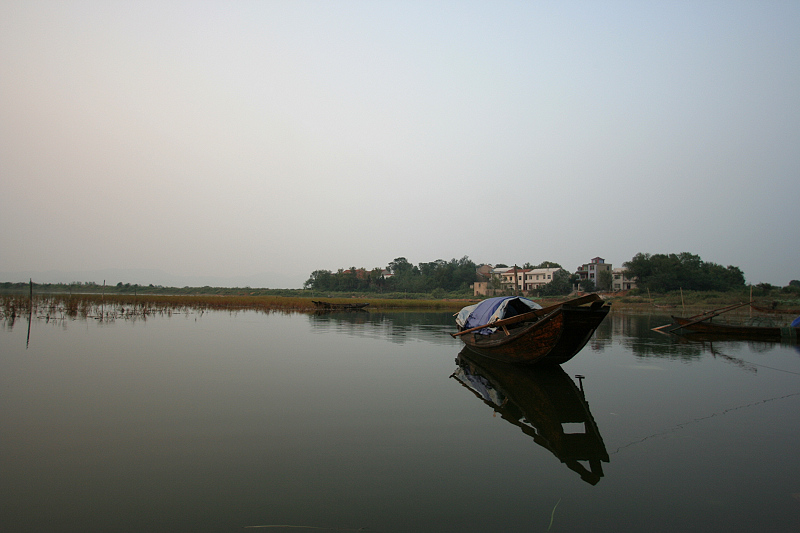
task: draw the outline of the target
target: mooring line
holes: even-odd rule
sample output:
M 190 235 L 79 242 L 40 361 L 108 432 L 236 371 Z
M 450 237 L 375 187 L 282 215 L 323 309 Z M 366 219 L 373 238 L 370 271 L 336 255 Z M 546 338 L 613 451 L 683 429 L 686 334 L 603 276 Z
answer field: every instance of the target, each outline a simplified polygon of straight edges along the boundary
M 555 511 L 557 507 L 561 500 L 561 498 L 560 497 L 558 501 L 555 505 L 551 513 L 551 517 L 549 526 L 548 527 L 547 531 L 550 531 L 551 528 L 553 523 Z
M 800 375 L 800 372 L 795 372 L 787 370 L 771 367 L 769 366 L 751 362 L 743 360 L 744 361 L 751 365 L 768 369 L 780 372 L 782 372 L 795 375 Z
M 364 527 L 356 529 L 347 528 L 325 527 L 312 526 L 298 525 L 254 525 L 252 526 L 244 526 L 244 528 L 285 528 L 308 529 L 320 530 L 335 531 L 366 531 L 369 529 Z
M 776 397 L 765 399 L 735 407 L 734 407 L 686 422 L 678 424 L 667 430 L 647 436 L 619 447 L 608 455 L 614 455 L 621 450 L 657 437 L 673 433 L 695 423 L 701 422 L 719 416 L 723 416 L 731 412 L 759 405 L 778 400 L 786 399 L 797 396 L 800 396 L 799 392 Z

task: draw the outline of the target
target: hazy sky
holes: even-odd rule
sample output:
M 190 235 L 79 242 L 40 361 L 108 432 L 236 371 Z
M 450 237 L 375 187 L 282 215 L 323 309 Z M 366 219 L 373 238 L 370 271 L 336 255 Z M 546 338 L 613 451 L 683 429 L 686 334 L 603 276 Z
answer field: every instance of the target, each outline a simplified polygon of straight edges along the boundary
M 618 266 L 638 253 L 694 253 L 711 262 L 741 267 L 748 282 L 782 285 L 800 277 L 800 239 L 797 232 L 800 194 L 800 2 L 730 1 L 601 2 L 269 1 L 46 2 L 5 0 L 0 3 L 0 273 L 113 269 L 156 269 L 182 278 L 250 278 L 255 286 L 299 287 L 314 269 L 382 267 L 400 255 L 415 263 L 468 256 L 477 263 L 558 262 L 571 271 L 597 255 Z

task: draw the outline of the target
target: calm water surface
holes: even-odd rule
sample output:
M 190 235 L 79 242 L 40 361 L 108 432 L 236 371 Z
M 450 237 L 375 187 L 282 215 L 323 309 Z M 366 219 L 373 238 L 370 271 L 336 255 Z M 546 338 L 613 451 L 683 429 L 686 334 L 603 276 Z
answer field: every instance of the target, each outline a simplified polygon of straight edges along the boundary
M 669 317 L 612 313 L 580 354 L 556 372 L 521 372 L 461 355 L 461 343 L 447 335 L 453 329 L 451 313 L 335 313 L 324 315 L 205 312 L 133 320 L 32 320 L 28 344 L 28 320 L 4 321 L 0 333 L 0 530 L 9 532 L 240 531 L 253 526 L 291 526 L 381 532 L 432 531 L 799 531 L 800 519 L 800 352 L 792 345 L 739 342 L 686 342 L 650 331 Z M 271 527 L 252 530 L 299 531 L 304 529 Z

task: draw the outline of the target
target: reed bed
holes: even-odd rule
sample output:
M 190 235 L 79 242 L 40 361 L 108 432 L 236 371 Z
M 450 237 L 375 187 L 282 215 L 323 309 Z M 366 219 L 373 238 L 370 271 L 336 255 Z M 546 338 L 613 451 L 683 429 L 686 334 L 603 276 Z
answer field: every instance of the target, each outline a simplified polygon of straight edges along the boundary
M 47 319 L 72 318 L 121 319 L 162 315 L 185 314 L 209 311 L 231 311 L 250 310 L 264 312 L 310 312 L 316 309 L 313 300 L 322 300 L 333 303 L 369 302 L 369 309 L 384 310 L 390 309 L 401 310 L 457 310 L 470 302 L 462 300 L 427 300 L 377 299 L 323 298 L 239 295 L 175 295 L 83 294 L 76 295 L 57 294 L 53 295 L 36 295 L 32 298 L 21 295 L 0 295 L 0 318 L 11 318 L 30 316 Z
M 235 295 L 202 295 L 182 294 L 178 295 L 130 294 L 58 294 L 34 294 L 32 298 L 22 294 L 10 294 L 0 295 L 0 318 L 12 318 L 26 316 L 49 319 L 66 318 L 103 318 L 107 319 L 145 317 L 159 315 L 187 314 L 209 311 L 239 311 L 250 310 L 268 313 L 279 312 L 311 312 L 317 310 L 313 302 L 317 300 L 337 304 L 370 303 L 366 310 L 394 311 L 413 310 L 446 311 L 456 312 L 464 306 L 481 301 L 477 299 L 443 299 L 344 297 L 311 297 L 243 294 Z M 727 305 L 735 295 L 721 294 L 685 295 L 685 300 L 681 301 L 680 295 L 671 294 L 650 298 L 646 296 L 611 297 L 607 299 L 616 310 L 653 310 L 659 308 L 679 311 Z M 564 301 L 569 297 L 534 299 L 544 307 Z

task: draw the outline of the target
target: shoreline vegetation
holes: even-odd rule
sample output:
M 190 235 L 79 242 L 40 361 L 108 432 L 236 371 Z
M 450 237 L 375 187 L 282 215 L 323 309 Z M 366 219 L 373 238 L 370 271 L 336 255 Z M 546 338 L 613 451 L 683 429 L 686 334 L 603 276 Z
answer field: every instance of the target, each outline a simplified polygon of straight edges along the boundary
M 378 295 L 371 293 L 325 293 L 301 289 L 265 289 L 209 287 L 181 288 L 121 285 L 107 286 L 95 284 L 38 284 L 30 283 L 0 283 L 0 313 L 6 318 L 32 314 L 44 318 L 71 317 L 128 317 L 211 311 L 311 312 L 317 310 L 312 300 L 321 300 L 331 303 L 369 303 L 368 310 L 383 311 L 415 310 L 420 311 L 456 311 L 481 299 L 462 292 L 449 294 L 397 293 Z M 661 294 L 652 294 L 641 290 L 613 293 L 600 293 L 605 300 L 612 304 L 612 310 L 638 312 L 660 311 L 678 314 L 723 307 L 727 305 L 752 301 L 757 305 L 779 309 L 800 309 L 800 294 L 749 289 L 725 292 L 678 291 Z M 562 302 L 576 295 L 567 296 L 531 298 L 544 307 Z

